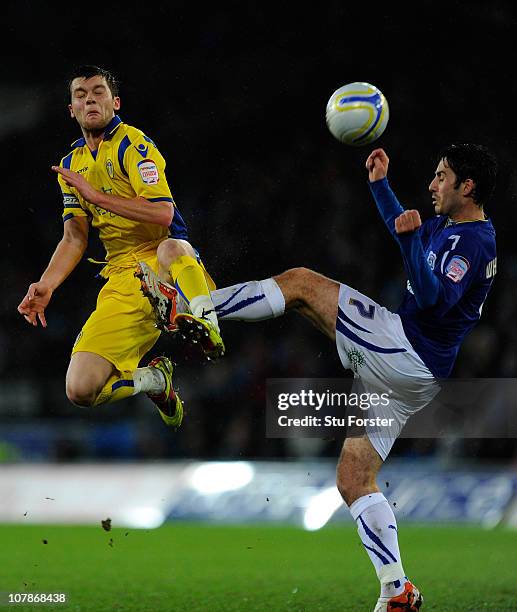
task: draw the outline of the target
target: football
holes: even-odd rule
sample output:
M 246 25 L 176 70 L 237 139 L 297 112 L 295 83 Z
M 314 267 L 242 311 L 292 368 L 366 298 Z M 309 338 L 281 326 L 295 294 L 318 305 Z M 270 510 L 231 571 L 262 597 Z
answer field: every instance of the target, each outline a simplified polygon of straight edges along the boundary
M 387 100 L 380 90 L 375 86 L 365 82 L 354 82 L 341 87 L 334 92 L 327 103 L 326 112 L 326 123 L 333 136 L 345 145 L 358 146 L 369 144 L 379 138 L 385 130 L 389 119 L 389 109 Z

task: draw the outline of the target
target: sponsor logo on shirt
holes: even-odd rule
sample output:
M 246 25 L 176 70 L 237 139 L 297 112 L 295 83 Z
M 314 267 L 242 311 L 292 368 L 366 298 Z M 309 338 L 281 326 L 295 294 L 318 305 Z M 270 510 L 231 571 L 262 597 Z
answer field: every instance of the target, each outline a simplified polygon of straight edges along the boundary
M 446 276 L 456 283 L 460 282 L 470 268 L 470 264 L 464 257 L 458 256 L 454 256 L 449 263 L 446 268 Z
M 142 157 L 146 158 L 146 155 L 147 157 L 149 147 L 144 145 L 143 143 L 136 146 L 135 144 L 135 148 Z
M 154 161 L 150 159 L 145 159 L 137 164 L 138 170 L 140 174 L 142 180 L 145 184 L 150 185 L 157 184 L 159 181 L 159 176 L 158 169 Z
M 79 203 L 78 199 L 73 195 L 69 194 L 63 196 L 63 203 L 65 208 L 70 207 L 75 207 L 80 204 Z

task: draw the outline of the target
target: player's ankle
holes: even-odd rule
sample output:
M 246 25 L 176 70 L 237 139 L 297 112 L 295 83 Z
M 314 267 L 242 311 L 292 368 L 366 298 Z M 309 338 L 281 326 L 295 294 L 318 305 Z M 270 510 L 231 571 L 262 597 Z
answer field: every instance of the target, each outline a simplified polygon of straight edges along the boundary
M 380 588 L 380 597 L 392 597 L 396 596 L 400 594 L 404 591 L 404 586 L 407 579 L 405 576 L 400 579 L 392 582 L 382 583 L 381 581 Z
M 206 319 L 210 321 L 219 333 L 219 324 L 213 303 L 210 297 L 205 295 L 200 295 L 195 297 L 191 300 L 189 305 L 192 313 L 195 317 Z
M 167 383 L 164 372 L 155 367 L 146 367 L 142 368 L 137 368 L 133 375 L 135 391 L 135 393 L 142 392 L 146 392 L 153 396 L 158 396 L 164 393 L 166 388 Z

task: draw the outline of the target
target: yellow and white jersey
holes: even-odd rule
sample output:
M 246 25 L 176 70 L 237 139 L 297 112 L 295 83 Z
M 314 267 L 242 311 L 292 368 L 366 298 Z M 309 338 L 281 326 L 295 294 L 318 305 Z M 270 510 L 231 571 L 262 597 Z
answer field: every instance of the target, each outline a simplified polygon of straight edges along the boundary
M 136 128 L 125 124 L 116 114 L 106 128 L 104 136 L 97 150 L 92 152 L 82 137 L 72 144 L 72 151 L 61 160 L 60 166 L 82 174 L 96 190 L 126 198 L 142 197 L 150 201 L 166 201 L 174 203 L 165 175 L 165 161 L 153 141 Z M 156 224 L 132 221 L 87 202 L 76 190 L 65 183 L 62 176 L 57 177 L 62 191 L 64 204 L 63 217 L 64 222 L 73 217 L 88 217 L 92 226 L 97 228 L 106 251 L 106 261 L 114 266 L 134 258 L 134 254 L 155 248 L 160 241 L 169 236 L 176 238 L 188 239 L 186 226 L 176 206 L 170 229 Z

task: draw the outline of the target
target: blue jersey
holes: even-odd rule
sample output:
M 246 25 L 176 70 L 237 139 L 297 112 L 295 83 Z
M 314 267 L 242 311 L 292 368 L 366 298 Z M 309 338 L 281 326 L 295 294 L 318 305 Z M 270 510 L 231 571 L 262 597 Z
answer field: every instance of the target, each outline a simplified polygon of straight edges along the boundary
M 454 223 L 442 215 L 425 222 L 419 231 L 427 263 L 439 281 L 438 301 L 433 306 L 423 309 L 419 308 L 409 282 L 404 300 L 397 312 L 401 318 L 406 335 L 412 345 L 434 376 L 443 378 L 449 376 L 455 361 L 462 340 L 480 318 L 482 308 L 496 273 L 496 251 L 495 230 L 490 220 Z

